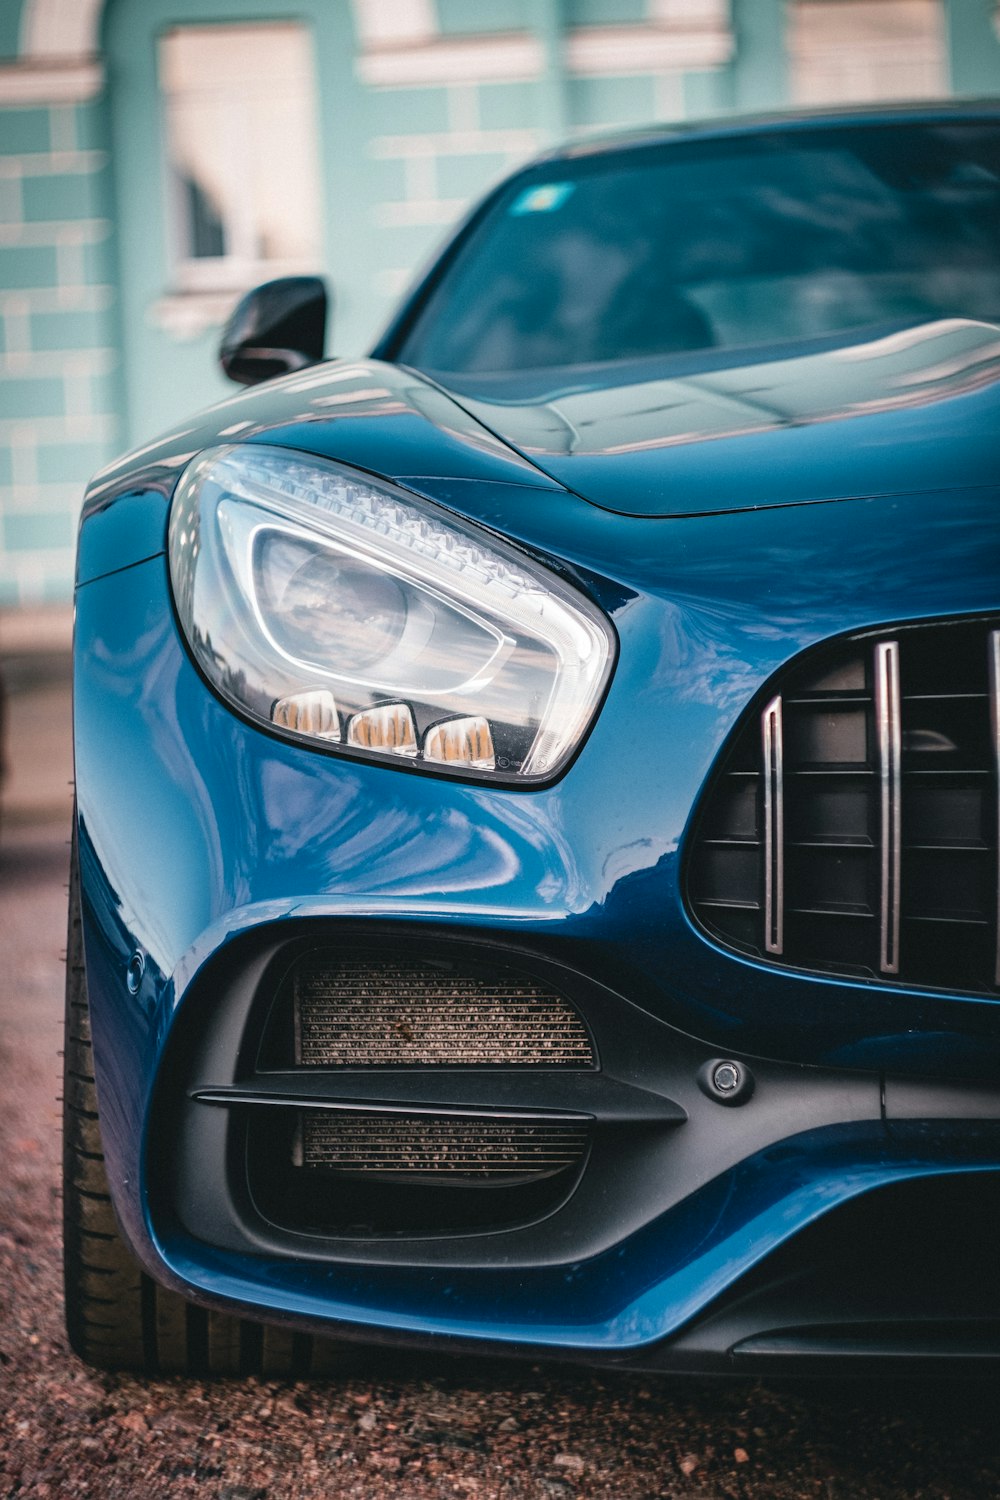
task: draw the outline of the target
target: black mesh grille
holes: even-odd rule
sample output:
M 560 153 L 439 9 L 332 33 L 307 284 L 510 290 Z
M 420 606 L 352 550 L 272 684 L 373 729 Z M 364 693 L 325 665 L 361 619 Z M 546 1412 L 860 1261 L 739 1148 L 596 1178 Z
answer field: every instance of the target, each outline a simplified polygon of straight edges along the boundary
M 564 1123 L 542 1124 L 479 1119 L 457 1119 L 363 1115 L 342 1115 L 321 1111 L 303 1111 L 295 1151 L 303 1166 L 389 1177 L 488 1181 L 537 1180 L 579 1164 L 587 1142 L 587 1126 Z
M 953 991 L 996 993 L 998 982 L 998 673 L 1000 669 L 1000 619 L 909 626 L 840 643 L 809 655 L 783 675 L 759 713 L 749 719 L 705 800 L 689 867 L 688 899 L 703 927 L 724 943 L 779 964 Z
M 437 1237 L 454 1233 L 478 1233 L 532 1222 L 554 1211 L 574 1189 L 586 1162 L 591 1133 L 589 1122 L 572 1118 L 526 1119 L 438 1114 L 289 1107 L 248 1112 L 245 1156 L 249 1197 L 265 1221 L 296 1233 L 369 1238 L 413 1234 Z
M 295 1061 L 298 1065 L 322 1067 L 488 1066 L 557 1068 L 592 1067 L 595 1061 L 589 1035 L 579 1015 L 560 994 L 529 976 L 504 967 L 469 961 L 429 961 L 362 950 L 343 952 L 338 950 L 311 955 L 297 964 L 291 979 L 295 1020 Z

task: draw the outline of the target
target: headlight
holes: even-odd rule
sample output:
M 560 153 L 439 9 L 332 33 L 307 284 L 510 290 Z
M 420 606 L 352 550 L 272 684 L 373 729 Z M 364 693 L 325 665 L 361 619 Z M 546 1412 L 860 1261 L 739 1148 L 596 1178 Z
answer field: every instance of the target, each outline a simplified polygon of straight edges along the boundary
M 612 664 L 613 642 L 609 624 L 587 600 L 520 552 L 428 502 L 355 471 L 283 450 L 249 445 L 208 450 L 191 464 L 180 481 L 172 506 L 169 540 L 171 577 L 180 620 L 199 668 L 223 699 L 286 736 L 391 761 L 407 760 L 430 770 L 522 782 L 547 780 L 565 766 L 593 717 Z

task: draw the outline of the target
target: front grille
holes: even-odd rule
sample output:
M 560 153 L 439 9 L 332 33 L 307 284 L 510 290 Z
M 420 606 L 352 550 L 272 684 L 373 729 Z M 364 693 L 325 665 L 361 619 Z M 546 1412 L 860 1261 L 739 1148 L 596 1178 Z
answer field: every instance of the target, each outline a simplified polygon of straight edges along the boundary
M 429 959 L 361 949 L 320 951 L 298 961 L 290 977 L 295 1033 L 294 1063 L 301 1066 L 329 1068 L 397 1068 L 406 1066 L 579 1068 L 594 1067 L 593 1047 L 584 1024 L 575 1009 L 553 988 L 509 967 L 465 959 Z
M 303 1111 L 293 1149 L 295 1164 L 343 1173 L 426 1179 L 435 1183 L 473 1181 L 484 1184 L 535 1181 L 579 1164 L 587 1142 L 587 1126 L 563 1123 L 527 1124 L 485 1119 L 457 1119 L 364 1115 L 339 1115 L 324 1111 Z
M 776 964 L 949 991 L 995 994 L 1000 983 L 998 940 L 998 787 L 1000 772 L 1000 620 L 941 622 L 853 638 L 809 654 L 781 676 L 759 711 L 748 719 L 704 801 L 688 874 L 688 901 L 702 926 L 718 941 Z

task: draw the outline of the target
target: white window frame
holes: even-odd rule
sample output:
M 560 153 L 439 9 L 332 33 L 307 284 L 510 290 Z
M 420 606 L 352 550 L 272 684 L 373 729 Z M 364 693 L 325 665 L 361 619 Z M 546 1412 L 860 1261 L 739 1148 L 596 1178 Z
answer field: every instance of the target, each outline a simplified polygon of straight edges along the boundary
M 202 85 L 183 90 L 167 88 L 160 63 L 160 100 L 162 119 L 162 149 L 166 183 L 169 263 L 172 287 L 176 292 L 204 294 L 241 292 L 267 279 L 314 272 L 320 257 L 319 168 L 317 101 L 314 91 L 311 100 L 312 146 L 316 156 L 315 196 L 316 242 L 313 254 L 285 259 L 262 257 L 254 253 L 256 218 L 250 198 L 237 195 L 232 206 L 234 211 L 223 227 L 232 247 L 222 256 L 196 256 L 191 253 L 193 235 L 188 203 L 176 164 L 172 140 L 172 109 L 174 101 L 187 96 L 203 101 L 214 99 L 226 101 L 223 150 L 227 160 L 227 175 L 236 181 L 250 182 L 251 136 L 244 124 L 253 100 L 234 95 L 228 79 L 215 90 Z M 311 28 L 299 20 L 239 21 L 171 26 L 160 39 L 161 44 L 177 32 L 193 32 L 296 30 L 306 37 L 312 52 Z
M 949 92 L 945 18 L 942 0 L 794 0 L 789 12 L 789 43 L 792 102 L 804 106 L 943 96 Z M 821 40 L 823 30 L 842 33 L 838 40 Z M 824 70 L 833 83 L 829 89 L 823 86 Z

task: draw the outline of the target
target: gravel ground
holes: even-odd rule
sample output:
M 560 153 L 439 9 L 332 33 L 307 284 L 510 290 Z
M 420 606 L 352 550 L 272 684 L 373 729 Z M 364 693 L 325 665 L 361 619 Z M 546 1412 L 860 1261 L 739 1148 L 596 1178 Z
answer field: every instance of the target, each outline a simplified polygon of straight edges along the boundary
M 995 1386 L 938 1383 L 918 1386 L 698 1384 L 494 1363 L 372 1357 L 336 1382 L 293 1383 L 138 1379 L 92 1373 L 68 1351 L 62 1328 L 58 1216 L 58 1060 L 67 851 L 61 826 L 12 828 L 0 846 L 0 1074 L 4 1102 L 0 1124 L 0 1497 L 200 1497 L 204 1500 L 312 1500 L 324 1497 L 615 1497 L 699 1500 L 861 1500 L 987 1500 L 1000 1495 Z

